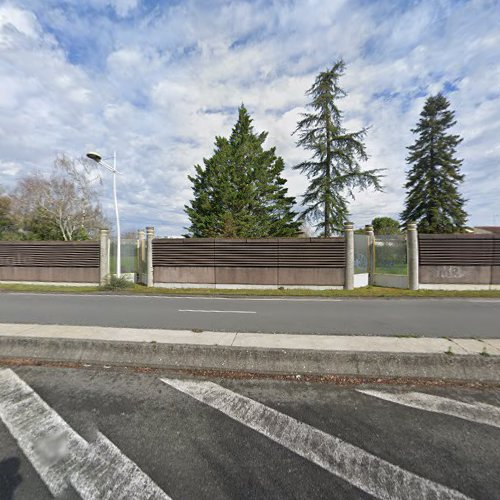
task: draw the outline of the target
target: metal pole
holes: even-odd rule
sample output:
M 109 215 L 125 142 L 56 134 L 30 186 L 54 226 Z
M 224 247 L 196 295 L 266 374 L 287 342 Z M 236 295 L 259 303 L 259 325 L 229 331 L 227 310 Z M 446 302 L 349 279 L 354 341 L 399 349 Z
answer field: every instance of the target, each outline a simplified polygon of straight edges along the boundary
M 117 249 L 116 250 L 116 273 L 117 277 L 121 277 L 121 236 L 119 215 L 117 198 L 116 187 L 116 151 L 113 154 L 113 190 L 115 210 L 116 220 Z

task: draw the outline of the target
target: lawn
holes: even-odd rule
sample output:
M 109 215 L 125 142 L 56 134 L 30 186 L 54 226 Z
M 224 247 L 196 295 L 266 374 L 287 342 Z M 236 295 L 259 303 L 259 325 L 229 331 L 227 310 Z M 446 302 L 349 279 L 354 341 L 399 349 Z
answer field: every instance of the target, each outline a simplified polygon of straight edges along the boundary
M 398 265 L 386 266 L 376 266 L 375 273 L 376 274 L 380 274 L 403 275 L 407 275 L 408 273 L 406 264 L 396 264 Z
M 422 290 L 416 291 L 400 289 L 379 287 L 363 287 L 351 291 L 341 290 L 276 289 L 218 289 L 196 288 L 185 289 L 173 288 L 148 288 L 142 285 L 134 285 L 130 288 L 114 292 L 103 289 L 99 287 L 79 286 L 44 285 L 22 284 L 0 284 L 0 292 L 28 292 L 96 294 L 102 293 L 107 294 L 111 293 L 141 295 L 200 295 L 209 296 L 213 295 L 240 296 L 282 296 L 291 297 L 295 296 L 302 297 L 306 296 L 315 297 L 377 297 L 381 298 L 400 297 L 465 297 L 500 298 L 500 290 L 466 291 Z

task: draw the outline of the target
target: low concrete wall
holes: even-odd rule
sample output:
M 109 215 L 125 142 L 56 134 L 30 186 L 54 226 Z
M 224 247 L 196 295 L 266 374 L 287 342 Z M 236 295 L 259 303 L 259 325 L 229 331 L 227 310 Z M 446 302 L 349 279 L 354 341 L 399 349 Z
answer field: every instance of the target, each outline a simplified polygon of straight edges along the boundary
M 0 281 L 13 282 L 39 282 L 62 283 L 87 283 L 98 284 L 100 279 L 98 268 L 61 267 L 18 267 L 0 266 Z
M 492 282 L 492 268 L 489 266 L 466 266 L 448 265 L 430 266 L 420 266 L 419 273 L 419 282 L 422 284 L 473 284 L 490 285 Z
M 360 273 L 358 274 L 354 274 L 354 288 L 358 288 L 368 286 L 369 284 L 369 273 Z
M 215 283 L 239 284 L 246 285 L 277 285 L 278 281 L 278 267 L 261 267 L 257 268 L 247 267 L 215 267 Z
M 215 284 L 215 269 L 213 266 L 207 267 L 188 267 L 176 266 L 162 267 L 158 266 L 153 268 L 154 278 L 154 283 L 157 285 L 161 283 L 180 283 Z
M 386 287 L 391 288 L 408 289 L 409 287 L 409 281 L 408 276 L 404 275 L 380 274 L 375 274 L 372 280 L 372 284 L 375 286 Z
M 438 283 L 436 284 L 420 284 L 419 288 L 423 290 L 448 290 L 463 291 L 468 290 L 473 291 L 475 290 L 479 291 L 484 290 L 500 290 L 500 285 L 498 284 L 448 284 Z
M 155 286 L 164 287 L 197 287 L 220 288 L 276 288 L 280 287 L 291 288 L 341 288 L 344 283 L 344 269 L 334 268 L 309 268 L 265 267 L 190 267 L 175 266 L 162 267 L 154 267 L 154 280 Z

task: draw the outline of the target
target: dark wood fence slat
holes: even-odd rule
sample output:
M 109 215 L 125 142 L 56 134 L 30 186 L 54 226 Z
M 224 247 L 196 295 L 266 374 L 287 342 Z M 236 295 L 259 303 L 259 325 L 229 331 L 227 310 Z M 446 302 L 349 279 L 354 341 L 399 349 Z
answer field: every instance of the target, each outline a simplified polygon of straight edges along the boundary
M 0 266 L 5 267 L 64 267 L 87 268 L 98 268 L 100 263 L 100 243 L 95 241 L 75 242 L 0 242 Z
M 500 254 L 495 250 L 498 245 L 497 241 L 493 236 L 487 235 L 419 235 L 419 261 L 421 266 L 493 266 L 500 265 Z
M 343 238 L 319 239 L 304 238 L 299 240 L 289 239 L 281 239 L 229 240 L 225 239 L 208 241 L 204 240 L 199 242 L 195 239 L 181 240 L 158 239 L 153 241 L 153 260 L 154 266 L 161 267 L 256 267 L 341 268 L 345 266 L 345 243 Z

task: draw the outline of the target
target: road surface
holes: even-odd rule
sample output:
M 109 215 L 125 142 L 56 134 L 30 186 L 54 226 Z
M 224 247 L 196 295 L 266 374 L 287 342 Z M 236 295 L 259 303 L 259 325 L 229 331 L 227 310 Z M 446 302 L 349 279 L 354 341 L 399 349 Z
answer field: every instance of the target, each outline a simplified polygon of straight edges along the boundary
M 370 335 L 449 337 L 462 338 L 500 338 L 500 300 L 488 299 L 325 299 L 299 298 L 237 298 L 94 295 L 32 294 L 0 293 L 0 323 L 21 323 L 54 324 L 123 327 L 247 332 Z
M 100 498 L 205 499 L 275 499 L 444 498 L 500 499 L 499 451 L 500 431 L 500 394 L 498 389 L 471 389 L 446 387 L 340 386 L 299 382 L 179 378 L 165 374 L 141 374 L 124 371 L 35 367 L 10 368 L 0 366 L 0 499 Z

